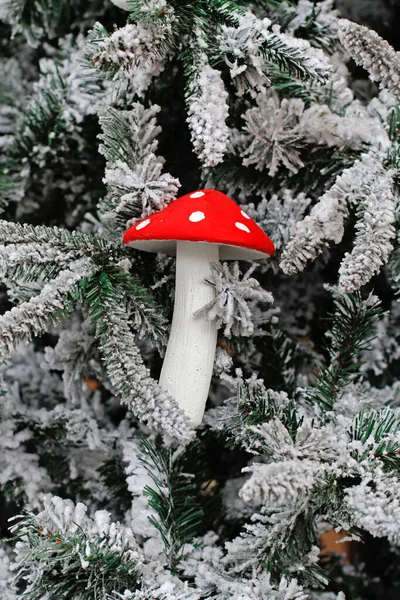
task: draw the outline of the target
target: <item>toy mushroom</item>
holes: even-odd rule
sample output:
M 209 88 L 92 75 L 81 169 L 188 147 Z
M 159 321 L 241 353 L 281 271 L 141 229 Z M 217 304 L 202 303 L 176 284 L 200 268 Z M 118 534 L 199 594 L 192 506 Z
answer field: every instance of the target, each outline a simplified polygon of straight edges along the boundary
M 174 309 L 170 335 L 159 381 L 161 387 L 175 398 L 181 408 L 196 426 L 202 421 L 210 386 L 217 341 L 217 327 L 203 314 L 195 316 L 195 312 L 214 299 L 214 288 L 205 281 L 211 276 L 211 264 L 223 260 L 253 260 L 273 255 L 275 250 L 274 244 L 262 230 L 231 198 L 216 190 L 206 189 L 188 194 L 177 199 L 162 210 L 137 222 L 126 231 L 123 240 L 128 246 L 144 251 L 165 253 L 176 257 L 176 280 Z

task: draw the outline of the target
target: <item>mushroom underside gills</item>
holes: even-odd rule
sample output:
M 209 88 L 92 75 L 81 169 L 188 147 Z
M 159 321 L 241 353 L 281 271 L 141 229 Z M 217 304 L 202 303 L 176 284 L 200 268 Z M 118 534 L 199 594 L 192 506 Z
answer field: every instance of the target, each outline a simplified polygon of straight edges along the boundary
M 170 334 L 159 382 L 162 388 L 175 398 L 181 408 L 196 426 L 201 422 L 207 400 L 213 369 L 217 338 L 217 327 L 204 315 L 193 316 L 195 312 L 215 298 L 214 288 L 205 281 L 210 278 L 211 270 L 210 264 L 219 260 L 219 245 L 199 242 L 190 242 L 178 241 L 176 252 L 176 278 L 174 310 Z

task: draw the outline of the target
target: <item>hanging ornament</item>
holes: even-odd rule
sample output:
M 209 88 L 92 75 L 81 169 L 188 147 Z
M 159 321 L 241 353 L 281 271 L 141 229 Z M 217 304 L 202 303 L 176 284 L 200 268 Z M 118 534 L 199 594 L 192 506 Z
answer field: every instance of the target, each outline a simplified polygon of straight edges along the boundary
M 176 257 L 176 281 L 174 310 L 170 334 L 159 382 L 161 387 L 171 394 L 194 424 L 198 425 L 202 419 L 209 391 L 217 342 L 217 326 L 203 314 L 194 314 L 214 299 L 215 291 L 206 281 L 211 275 L 211 264 L 223 260 L 250 260 L 266 258 L 274 254 L 275 248 L 273 243 L 263 231 L 232 199 L 220 192 L 208 189 L 193 192 L 177 199 L 162 210 L 139 221 L 126 231 L 123 240 L 125 244 L 140 250 L 165 253 Z

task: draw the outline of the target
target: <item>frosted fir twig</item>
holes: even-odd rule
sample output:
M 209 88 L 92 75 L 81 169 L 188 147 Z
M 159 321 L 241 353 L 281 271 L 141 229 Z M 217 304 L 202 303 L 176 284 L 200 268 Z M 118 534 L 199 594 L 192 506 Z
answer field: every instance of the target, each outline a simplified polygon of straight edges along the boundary
M 233 368 L 233 361 L 232 357 L 225 349 L 220 346 L 217 346 L 214 360 L 213 373 L 214 375 L 219 377 L 223 374 L 228 374 Z
M 279 195 L 273 194 L 271 198 L 263 198 L 256 207 L 253 203 L 242 206 L 248 215 L 255 220 L 258 225 L 271 237 L 277 250 L 281 249 L 288 241 L 291 232 L 294 228 L 297 222 L 302 219 L 311 201 L 303 192 L 295 195 L 293 191 L 289 189 L 284 189 Z
M 128 99 L 135 97 L 143 99 L 154 78 L 160 75 L 164 70 L 168 61 L 168 55 L 163 58 L 156 61 L 152 61 L 150 64 L 146 63 L 141 63 L 127 71 L 118 72 L 118 88 L 120 96 Z
M 164 60 L 169 48 L 167 41 L 171 38 L 172 33 L 170 20 L 166 19 L 146 23 L 132 23 L 116 30 L 110 35 L 100 23 L 96 23 L 89 35 L 87 50 L 88 57 L 94 66 L 104 73 L 115 77 L 120 70 L 129 70 L 140 65 L 150 65 Z
M 290 171 L 297 173 L 299 168 L 304 166 L 300 156 L 300 141 L 303 134 L 298 122 L 300 116 L 304 109 L 304 101 L 297 99 L 284 99 L 280 102 L 276 95 L 269 96 L 258 94 L 257 99 L 257 106 L 247 110 L 244 115 L 245 125 L 244 130 L 249 133 L 245 140 L 246 146 L 241 155 L 245 166 L 254 165 L 256 169 L 261 170 L 268 169 L 269 176 L 274 176 L 282 163 Z
M 317 5 L 313 2 L 309 0 L 301 0 L 295 5 L 285 6 L 285 10 L 291 18 L 287 28 L 290 32 L 294 32 L 300 28 L 308 29 L 311 23 L 313 36 L 312 41 L 313 45 L 323 48 L 327 51 L 332 51 L 335 47 L 335 40 L 332 38 L 337 38 L 337 26 L 339 11 L 333 8 L 334 0 L 324 0 Z
M 148 499 L 149 506 L 153 509 L 153 513 L 150 517 L 150 522 L 161 535 L 165 555 L 172 573 L 176 573 L 176 566 L 184 556 L 188 545 L 196 538 L 203 519 L 203 511 L 196 497 L 197 490 L 194 481 L 186 473 L 185 448 L 174 449 L 163 447 L 151 442 L 147 439 L 143 439 L 139 459 L 144 468 L 150 476 L 151 482 L 144 491 Z M 182 495 L 186 501 L 182 502 Z
M 50 323 L 56 324 L 67 315 L 71 313 L 80 298 L 79 282 L 93 273 L 95 267 L 90 259 L 85 258 L 72 263 L 68 270 L 64 270 L 54 279 L 44 286 L 40 294 L 12 309 L 0 317 L 0 359 L 4 360 L 16 349 L 19 344 L 30 341 L 34 336 L 42 334 L 47 328 Z
M 336 114 L 325 104 L 314 103 L 304 111 L 299 120 L 299 124 L 302 129 L 304 139 L 307 144 L 314 145 L 325 145 L 329 147 L 335 146 L 342 149 L 347 148 L 357 150 L 364 149 L 368 143 L 378 148 L 385 148 L 391 145 L 381 120 L 370 114 L 357 100 L 348 105 L 341 115 Z
M 227 26 L 222 26 L 219 44 L 224 57 L 224 60 L 230 69 L 230 75 L 237 88 L 238 95 L 242 96 L 248 89 L 252 95 L 256 91 L 264 92 L 269 82 L 266 70 L 266 62 L 261 50 L 261 46 L 268 32 L 271 22 L 269 18 L 259 19 L 249 12 L 244 15 L 238 16 L 238 23 L 237 27 Z
M 257 170 L 269 169 L 268 174 L 274 176 L 281 164 L 296 174 L 299 168 L 304 166 L 301 156 L 302 147 L 316 144 L 331 147 L 348 148 L 359 150 L 370 144 L 381 150 L 387 148 L 390 144 L 387 134 L 380 120 L 366 111 L 357 101 L 349 105 L 343 115 L 335 114 L 328 106 L 314 103 L 306 109 L 304 101 L 299 98 L 279 100 L 277 96 L 271 93 L 257 95 L 257 106 L 248 109 L 243 116 L 245 122 L 244 131 L 248 132 L 239 141 L 239 145 L 245 146 L 241 153 L 245 167 L 253 164 Z
M 223 552 L 217 536 L 214 532 L 210 532 L 200 538 L 198 544 L 194 546 L 192 552 L 185 557 L 181 564 L 185 574 L 192 579 L 196 578 L 196 590 L 208 590 L 212 588 L 215 599 L 222 600 L 241 600 L 245 598 L 249 600 L 307 600 L 308 595 L 296 579 L 287 578 L 279 575 L 275 578 L 267 571 L 265 562 L 260 569 L 251 570 L 247 573 L 238 570 L 234 577 L 221 566 L 224 560 Z
M 98 279 L 93 278 L 89 284 L 87 294 L 91 318 L 96 326 L 95 335 L 99 343 L 99 348 L 110 380 L 116 393 L 135 416 L 144 422 L 151 428 L 162 431 L 172 438 L 182 443 L 187 443 L 193 438 L 194 432 L 188 419 L 179 408 L 175 400 L 166 393 L 150 375 L 149 369 L 144 365 L 140 352 L 135 343 L 135 337 L 127 324 L 129 320 L 129 314 L 126 309 L 123 292 L 115 287 L 106 273 L 101 273 Z
M 188 116 L 187 120 L 191 133 L 191 138 L 195 152 L 204 166 L 214 166 L 222 161 L 227 148 L 229 137 L 229 129 L 226 123 L 228 116 L 228 93 L 225 88 L 220 72 L 209 65 L 204 55 L 202 65 L 191 81 L 187 97 L 188 107 Z
M 303 80 L 313 80 L 321 82 L 326 82 L 332 74 L 332 67 L 328 57 L 321 49 L 311 46 L 310 42 L 304 39 L 295 37 L 287 33 L 281 33 L 279 26 L 274 25 L 271 33 L 268 37 L 263 47 L 263 52 L 267 59 L 277 63 L 283 70 L 286 69 L 290 73 Z
M 383 39 L 374 31 L 364 26 L 352 22 L 342 18 L 339 22 L 339 36 L 343 45 L 353 60 L 359 65 L 368 71 L 371 80 L 378 82 L 381 88 L 385 88 L 397 95 L 400 95 L 400 53 L 395 51 L 389 43 Z
M 125 476 L 128 489 L 132 497 L 130 512 L 129 524 L 135 536 L 152 540 L 151 555 L 157 559 L 163 553 L 164 547 L 160 532 L 153 524 L 157 517 L 157 513 L 153 507 L 149 506 L 148 498 L 143 493 L 144 489 L 151 486 L 153 482 L 148 472 L 144 467 L 141 461 L 141 454 L 143 450 L 140 445 L 140 440 L 134 439 L 122 442 L 122 448 Z M 140 519 L 136 518 L 138 514 L 142 515 Z
M 161 133 L 161 128 L 157 123 L 156 116 L 161 110 L 158 105 L 153 105 L 147 108 L 139 102 L 132 103 L 131 110 L 119 110 L 110 106 L 99 112 L 99 120 L 102 130 L 98 137 L 101 142 L 99 146 L 99 153 L 103 155 L 110 166 L 115 164 L 119 161 L 124 162 L 131 166 L 141 161 L 149 154 L 157 151 L 158 143 L 157 136 Z
M 72 252 L 75 258 L 83 257 L 89 255 L 95 258 L 97 254 L 101 256 L 107 255 L 110 260 L 119 260 L 127 257 L 127 252 L 121 246 L 101 238 L 86 234 L 79 231 L 70 231 L 66 229 L 55 227 L 50 227 L 41 225 L 35 226 L 28 224 L 16 223 L 0 220 L 0 243 L 7 244 L 50 244 L 52 247 L 57 248 L 64 253 Z
M 59 41 L 57 54 L 54 60 L 50 58 L 41 58 L 40 63 L 41 78 L 35 85 L 36 92 L 42 92 L 43 99 L 54 86 L 54 82 L 58 82 L 60 89 L 60 98 L 64 97 L 64 102 L 62 108 L 62 114 L 66 121 L 75 124 L 81 124 L 86 116 L 97 112 L 100 105 L 109 99 L 109 85 L 97 73 L 89 72 L 84 62 L 84 55 L 86 38 L 81 34 L 76 37 L 69 35 Z M 39 96 L 37 105 L 39 108 L 41 99 Z
M 41 464 L 40 457 L 25 446 L 33 436 L 25 431 L 21 434 L 21 425 L 15 418 L 15 414 L 5 416 L 4 397 L 2 403 L 2 415 L 0 429 L 1 438 L 0 447 L 0 486 L 6 497 L 11 498 L 19 504 L 23 500 L 25 506 L 32 508 L 37 508 L 40 501 L 41 494 L 52 489 L 54 484 L 47 471 Z
M 293 423 L 290 422 L 290 411 L 294 412 L 294 405 L 286 399 L 286 406 L 280 405 L 281 415 L 267 414 L 260 424 L 248 425 L 249 434 L 253 435 L 258 441 L 258 453 L 263 454 L 267 461 L 274 464 L 288 460 L 314 461 L 318 456 L 318 462 L 321 467 L 321 471 L 325 469 L 322 463 L 332 464 L 337 457 L 337 437 L 330 428 L 322 428 L 313 427 L 309 419 L 305 420 L 300 424 L 293 419 Z M 267 392 L 270 399 L 279 399 L 279 393 L 268 390 Z M 291 470 L 290 464 L 288 470 L 289 474 Z M 284 393 L 280 392 L 281 398 Z M 293 429 L 297 430 L 294 435 Z
M 64 252 L 48 242 L 41 244 L 10 244 L 6 246 L 0 246 L 0 280 L 4 282 L 12 282 L 16 280 L 31 281 L 36 281 L 42 278 L 51 278 L 58 274 L 63 268 L 67 268 L 76 257 L 72 252 Z
M 117 594 L 109 597 L 107 600 L 148 600 L 152 598 L 159 600 L 201 600 L 202 596 L 201 592 L 189 587 L 187 583 L 184 583 L 177 578 L 173 578 L 173 581 L 163 582 L 158 585 L 154 585 L 154 573 L 153 576 L 148 578 L 147 584 L 150 584 L 144 588 L 146 589 L 138 589 L 133 591 L 129 590 L 125 590 L 124 594 Z
M 326 411 L 333 411 L 346 387 L 357 379 L 360 370 L 359 359 L 361 353 L 369 349 L 369 344 L 375 332 L 375 325 L 379 320 L 383 313 L 379 299 L 371 293 L 364 300 L 359 292 L 346 294 L 338 290 L 332 289 L 335 310 L 332 316 L 331 327 L 325 334 L 330 343 L 326 346 L 330 360 L 328 365 L 320 365 L 316 374 L 316 384 L 305 391 L 308 400 L 320 406 Z
M 217 263 L 213 263 L 211 267 L 211 274 L 209 283 L 215 287 L 215 299 L 197 311 L 195 315 L 205 313 L 210 320 L 215 320 L 217 329 L 225 324 L 224 335 L 228 337 L 232 335 L 239 336 L 250 336 L 254 331 L 254 324 L 252 320 L 252 313 L 247 301 L 252 300 L 273 303 L 273 297 L 271 293 L 262 289 L 258 281 L 251 276 L 257 265 L 251 266 L 242 278 L 238 262 L 234 262 L 232 265 Z
M 252 573 L 264 570 L 267 563 L 283 569 L 290 568 L 291 574 L 300 573 L 303 581 L 307 581 L 324 586 L 327 582 L 326 574 L 317 565 L 319 558 L 319 548 L 312 544 L 313 532 L 315 525 L 313 519 L 308 511 L 309 501 L 306 495 L 295 505 L 290 505 L 270 510 L 262 508 L 260 512 L 253 514 L 251 522 L 245 525 L 241 533 L 231 541 L 226 542 L 226 554 L 221 561 L 231 576 L 241 573 Z M 291 543 L 292 535 L 296 535 L 296 543 Z M 301 527 L 302 531 L 301 540 L 299 528 L 294 534 L 297 527 Z
M 271 22 L 269 18 L 259 19 L 249 11 L 243 15 L 239 15 L 237 27 L 223 25 L 220 40 L 220 50 L 222 51 L 224 60 L 229 67 L 231 76 L 238 89 L 238 94 L 242 95 L 248 89 L 253 96 L 255 91 L 260 92 L 265 92 L 266 86 L 270 83 L 268 77 L 270 65 L 277 65 L 280 70 L 294 76 L 304 80 L 316 79 L 322 81 L 328 77 L 331 71 L 331 66 L 321 50 L 315 49 L 305 40 L 281 33 L 278 27 L 274 26 L 270 30 Z
M 71 331 L 68 329 L 63 329 L 59 334 L 57 344 L 53 347 L 46 346 L 44 356 L 46 364 L 51 371 L 61 371 L 65 398 L 75 406 L 80 406 L 83 395 L 90 393 L 84 378 L 89 376 L 89 378 L 97 380 L 105 379 L 103 374 L 99 359 L 94 347 L 95 340 L 90 329 L 91 324 L 84 320 L 79 331 Z
M 180 185 L 179 180 L 173 177 L 168 173 L 162 173 L 163 164 L 155 155 L 150 153 L 142 162 L 137 164 L 132 168 L 122 161 L 116 161 L 114 168 L 106 168 L 103 182 L 108 186 L 110 201 L 116 207 L 104 213 L 102 217 L 103 221 L 119 222 L 125 230 L 128 221 L 145 217 L 166 207 L 169 202 L 175 199 Z
M 277 448 L 271 448 L 270 441 L 275 439 L 278 432 L 279 450 L 292 448 L 293 444 L 286 428 L 280 420 L 285 420 L 292 407 L 290 400 L 285 392 L 276 392 L 270 389 L 266 390 L 262 380 L 257 380 L 255 373 L 250 379 L 243 381 L 241 372 L 236 380 L 229 376 L 223 374 L 222 381 L 230 387 L 237 386 L 236 396 L 228 399 L 222 406 L 210 410 L 205 417 L 207 424 L 216 431 L 228 431 L 231 438 L 248 452 L 255 455 L 264 453 L 273 454 Z M 255 427 L 253 423 L 270 422 L 272 419 L 274 424 L 269 430 Z M 276 452 L 276 461 L 281 457 L 280 453 Z
M 240 490 L 239 495 L 246 502 L 256 506 L 263 505 L 271 508 L 295 503 L 305 495 L 310 493 L 314 487 L 323 483 L 324 468 L 319 461 L 307 460 L 288 460 L 269 464 L 256 463 L 242 470 L 246 472 L 252 472 L 251 476 Z
M 11 561 L 9 556 L 6 551 L 6 543 L 2 543 L 0 547 L 0 589 L 2 600 L 18 600 L 17 592 L 17 588 L 13 579 L 11 571 L 14 565 Z
M 390 471 L 397 471 L 399 459 L 398 454 L 400 447 L 400 414 L 398 408 L 391 409 L 387 406 L 377 410 L 371 410 L 365 409 L 355 415 L 354 419 L 349 425 L 350 446 L 352 458 L 356 459 L 359 464 L 373 468 L 384 466 L 387 476 Z M 386 393 L 386 400 L 389 395 Z
M 375 179 L 367 193 L 361 202 L 358 210 L 360 217 L 356 224 L 356 233 L 353 250 L 346 254 L 339 268 L 339 286 L 348 293 L 357 290 L 368 282 L 372 277 L 378 273 L 381 266 L 386 263 L 393 248 L 392 240 L 396 237 L 394 224 L 396 219 L 395 214 L 396 205 L 392 187 L 392 180 L 389 173 L 383 173 Z
M 136 102 L 130 111 L 121 111 L 110 107 L 101 113 L 100 122 L 104 132 L 98 136 L 102 142 L 99 148 L 100 153 L 104 155 L 107 161 L 104 181 L 108 189 L 108 194 L 100 203 L 100 212 L 103 222 L 109 230 L 110 236 L 120 237 L 121 233 L 132 220 L 141 218 L 163 208 L 176 197 L 180 184 L 179 180 L 166 173 L 162 173 L 164 160 L 155 154 L 158 145 L 157 136 L 161 130 L 156 121 L 156 115 L 160 109 L 157 105 L 147 108 Z
M 360 527 L 376 537 L 384 537 L 395 544 L 399 544 L 400 540 L 400 534 L 398 524 L 400 520 L 400 496 L 398 483 L 397 479 L 389 476 L 378 469 L 364 477 L 361 483 L 347 489 L 344 498 L 344 505 L 349 511 L 352 519 L 356 526 Z
M 323 247 L 332 242 L 339 243 L 343 237 L 345 220 L 349 213 L 349 206 L 356 205 L 363 195 L 363 191 L 374 183 L 377 173 L 382 172 L 382 162 L 370 154 L 365 154 L 349 168 L 344 170 L 337 178 L 334 185 L 321 197 L 319 201 L 312 209 L 310 214 L 297 224 L 293 235 L 283 252 L 283 258 L 280 265 L 285 274 L 291 275 L 304 269 L 308 261 L 314 260 L 322 251 Z
M 92 519 L 86 515 L 87 507 L 79 501 L 76 505 L 70 500 L 64 500 L 59 497 L 47 495 L 44 500 L 44 510 L 38 514 L 30 513 L 24 515 L 11 529 L 19 541 L 16 545 L 16 580 L 27 582 L 26 592 L 32 597 L 41 598 L 49 594 L 54 597 L 59 594 L 64 597 L 72 597 L 77 594 L 84 599 L 89 598 L 88 591 L 96 597 L 107 598 L 109 594 L 117 591 L 122 592 L 130 585 L 138 585 L 141 579 L 143 556 L 129 530 L 110 520 L 110 513 L 104 510 L 96 511 Z

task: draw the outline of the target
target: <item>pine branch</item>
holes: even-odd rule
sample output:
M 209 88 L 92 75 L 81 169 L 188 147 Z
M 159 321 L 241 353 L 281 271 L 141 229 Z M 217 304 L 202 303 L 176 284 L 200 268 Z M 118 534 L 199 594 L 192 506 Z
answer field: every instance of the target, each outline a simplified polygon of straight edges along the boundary
M 161 354 L 166 346 L 169 327 L 162 309 L 156 302 L 154 298 L 138 279 L 137 279 L 117 268 L 113 270 L 108 269 L 108 274 L 112 276 L 118 290 L 122 296 L 126 298 L 128 311 L 133 314 L 133 321 L 132 326 L 138 333 L 140 338 L 150 335 Z
M 295 439 L 297 430 L 301 426 L 303 419 L 298 414 L 294 403 L 285 392 L 266 389 L 262 380 L 258 379 L 254 375 L 246 380 L 240 376 L 230 382 L 236 389 L 236 398 L 232 398 L 227 401 L 226 405 L 215 409 L 215 414 L 212 414 L 212 426 L 218 430 L 223 430 L 225 435 L 236 445 L 242 446 L 247 451 L 253 454 L 260 454 L 266 451 L 263 437 L 257 427 L 278 419 L 293 440 Z
M 143 2 L 143 0 L 129 0 L 129 21 L 137 22 L 138 21 L 148 24 L 162 20 L 168 12 L 169 7 L 168 7 L 167 3 L 161 0 L 151 3 L 147 2 Z
M 390 273 L 393 286 L 394 285 L 396 293 L 400 295 L 400 248 L 398 245 L 390 256 L 389 267 L 390 265 Z M 399 154 L 399 160 L 400 158 L 400 152 Z
M 117 79 L 123 71 L 131 71 L 137 67 L 145 67 L 150 68 L 154 64 L 164 61 L 169 51 L 174 44 L 174 36 L 172 26 L 174 22 L 173 14 L 169 15 L 166 10 L 162 17 L 155 19 L 147 19 L 147 22 L 130 23 L 110 34 L 100 23 L 96 23 L 89 34 L 86 55 L 86 64 L 96 68 L 103 76 L 113 79 Z
M 240 535 L 231 542 L 226 543 L 227 554 L 223 561 L 231 575 L 244 574 L 250 575 L 255 572 L 266 570 L 277 580 L 284 574 L 293 576 L 295 572 L 300 581 L 315 587 L 325 587 L 327 579 L 322 569 L 315 562 L 315 554 L 317 539 L 317 533 L 315 525 L 315 514 L 306 496 L 301 504 L 269 511 L 262 509 L 260 513 L 254 515 L 251 523 L 246 525 Z
M 400 136 L 400 104 L 397 103 L 392 109 L 389 114 L 388 118 L 389 132 L 388 130 L 390 140 L 394 142 L 395 141 L 399 140 Z
M 206 36 L 210 31 L 210 23 L 217 25 L 236 25 L 238 16 L 244 12 L 244 8 L 236 0 L 189 0 L 185 2 L 181 2 L 181 0 L 171 0 L 171 4 L 174 8 L 177 19 L 176 30 L 179 37 L 197 29 L 201 30 Z
M 268 387 L 274 390 L 286 392 L 289 396 L 293 395 L 297 386 L 297 372 L 299 353 L 299 346 L 283 331 L 279 327 L 271 326 L 270 330 L 265 331 L 263 335 L 260 339 L 259 349 L 262 355 L 262 361 L 259 370 L 260 376 L 263 377 Z
M 338 44 L 336 33 L 326 24 L 321 22 L 319 19 L 323 11 L 314 4 L 312 7 L 311 11 L 307 16 L 302 24 L 295 31 L 296 36 L 307 40 L 314 46 L 322 49 L 328 54 L 333 54 L 337 48 Z M 293 13 L 293 17 L 297 14 Z
M 380 302 L 377 298 L 371 295 L 364 301 L 359 292 L 350 294 L 343 294 L 335 293 L 334 301 L 335 311 L 332 317 L 332 328 L 325 334 L 329 341 L 327 348 L 330 360 L 330 364 L 321 368 L 320 372 L 317 374 L 318 382 L 314 388 L 308 391 L 307 396 L 309 400 L 318 404 L 326 411 L 332 410 L 336 400 L 341 394 L 347 384 L 358 377 L 360 364 L 357 358 L 361 352 L 368 350 L 370 342 L 373 338 L 375 324 L 383 314 Z
M 306 108 L 308 107 L 316 101 L 316 97 L 312 92 L 312 88 L 302 81 L 297 79 L 279 68 L 277 65 L 271 63 L 268 67 L 268 76 L 274 89 L 279 90 L 284 97 L 293 98 L 299 98 L 303 100 Z
M 98 136 L 102 142 L 98 151 L 106 157 L 107 163 L 104 181 L 107 186 L 108 193 L 104 199 L 100 201 L 99 208 L 103 224 L 107 229 L 110 237 L 119 237 L 132 219 L 139 219 L 165 207 L 171 200 L 175 199 L 180 183 L 168 173 L 163 173 L 163 159 L 155 155 L 158 143 L 156 138 L 160 131 L 155 118 L 160 108 L 155 105 L 147 109 L 139 103 L 135 103 L 130 111 L 121 111 L 110 108 L 100 114 L 100 124 L 104 132 Z
M 121 268 L 118 264 L 122 258 L 127 256 L 127 252 L 118 245 L 107 242 L 100 238 L 57 228 L 16 224 L 0 220 L 0 240 L 6 243 L 0 251 L 0 270 L 4 279 L 14 281 L 48 281 L 54 279 L 47 285 L 54 286 L 68 276 L 70 263 L 78 260 L 87 261 L 92 265 L 92 271 L 98 268 L 107 270 L 108 276 L 112 278 L 117 293 L 124 305 L 128 319 L 141 336 L 150 335 L 161 352 L 166 342 L 166 322 L 161 310 L 152 297 L 139 281 Z M 20 305 L 17 310 L 32 311 L 32 318 L 36 319 L 36 313 L 40 314 L 42 294 L 49 293 L 46 285 L 42 293 L 25 305 Z M 79 301 L 86 301 L 86 292 L 83 288 Z M 45 325 L 42 318 L 42 330 Z
M 156 105 L 146 108 L 141 103 L 134 103 L 130 111 L 123 111 L 110 107 L 99 112 L 99 122 L 103 132 L 98 137 L 101 142 L 99 146 L 99 151 L 105 158 L 108 164 L 114 165 L 119 161 L 125 162 L 131 167 L 145 158 L 148 153 L 156 153 L 158 145 L 157 137 L 161 131 L 161 127 L 157 125 L 156 116 L 160 111 L 160 107 Z
M 218 24 L 232 25 L 236 24 L 238 15 L 243 14 L 246 7 L 242 7 L 237 0 L 208 0 L 207 5 L 211 13 L 211 15 L 215 20 Z
M 305 48 L 301 47 L 300 40 L 294 38 L 292 47 L 288 42 L 284 40 L 280 34 L 271 34 L 260 47 L 264 58 L 274 64 L 282 71 L 303 81 L 313 80 L 324 81 L 327 77 L 327 73 L 323 68 L 322 63 L 318 65 L 318 61 L 310 61 L 307 56 L 304 56 Z M 295 41 L 300 47 L 294 45 Z M 305 40 L 303 44 L 307 45 Z
M 135 342 L 135 338 L 129 328 L 129 313 L 127 309 L 124 296 L 115 278 L 115 270 L 103 270 L 88 282 L 85 299 L 89 307 L 90 318 L 96 327 L 95 335 L 99 343 L 99 347 L 110 380 L 117 394 L 133 413 L 137 417 L 150 427 L 163 432 L 182 443 L 188 442 L 193 435 L 188 420 L 178 407 L 175 400 L 167 395 L 150 376 L 149 371 L 145 366 Z
M 52 247 L 57 248 L 64 252 L 73 252 L 76 258 L 90 256 L 94 263 L 99 265 L 106 264 L 112 261 L 117 261 L 128 257 L 129 253 L 118 244 L 105 240 L 104 238 L 96 237 L 76 231 L 71 232 L 66 229 L 56 227 L 36 226 L 28 224 L 13 223 L 8 221 L 0 220 L 0 243 L 7 244 L 50 244 Z
M 286 274 L 293 274 L 304 269 L 307 262 L 316 258 L 322 251 L 323 247 L 333 242 L 338 244 L 344 235 L 345 223 L 351 206 L 356 206 L 370 195 L 379 195 L 381 181 L 388 185 L 388 176 L 382 165 L 381 156 L 371 153 L 363 155 L 337 177 L 334 184 L 324 193 L 308 215 L 296 225 L 293 235 L 286 246 L 282 255 L 281 267 Z M 332 163 L 329 168 L 339 166 Z
M 191 66 L 192 70 L 189 74 L 186 98 L 188 109 L 188 122 L 191 133 L 191 138 L 194 150 L 204 166 L 214 166 L 222 161 L 227 148 L 230 132 L 226 122 L 229 114 L 227 101 L 228 95 L 220 71 L 210 66 L 205 54 L 196 57 L 192 54 L 195 60 Z
M 343 19 L 339 21 L 339 35 L 341 42 L 351 57 L 358 64 L 368 71 L 371 80 L 379 83 L 380 87 L 387 89 L 396 95 L 400 95 L 400 53 L 395 51 L 386 40 L 382 39 L 376 32 L 364 26 Z
M 68 131 L 69 126 L 64 117 L 64 106 L 67 90 L 67 85 L 56 67 L 51 76 L 46 77 L 42 85 L 38 85 L 24 112 L 24 117 L 19 127 L 8 153 L 12 160 L 18 162 L 33 155 L 35 146 L 54 147 L 58 141 Z
M 149 499 L 149 506 L 157 513 L 157 517 L 149 517 L 150 522 L 160 533 L 164 543 L 165 551 L 172 572 L 176 574 L 176 568 L 184 552 L 185 544 L 190 543 L 197 534 L 203 515 L 202 510 L 195 500 L 196 488 L 191 476 L 184 471 L 185 455 L 182 450 L 176 451 L 153 444 L 148 439 L 142 439 L 143 454 L 139 458 L 155 485 L 155 489 L 146 486 L 144 493 Z
M 63 0 L 39 0 L 35 2 L 29 2 L 29 0 L 8 0 L 6 4 L 6 21 L 12 25 L 12 31 L 13 37 L 24 32 L 28 41 L 31 46 L 37 46 L 41 38 L 45 36 L 53 38 L 60 34 L 70 19 L 71 13 L 78 4 L 78 0 L 70 0 L 66 2 Z
M 119 518 L 123 519 L 132 506 L 132 495 L 128 488 L 126 477 L 126 474 L 123 461 L 119 453 L 115 452 L 97 469 L 103 483 L 108 488 L 112 500 L 112 504 L 116 513 Z
M 23 595 L 26 600 L 40 600 L 44 598 L 76 598 L 80 600 L 104 599 L 109 594 L 136 588 L 140 581 L 140 562 L 138 554 L 124 541 L 118 526 L 108 526 L 109 531 L 94 531 L 93 522 L 90 528 L 87 524 L 71 523 L 67 529 L 61 525 L 69 517 L 61 515 L 46 527 L 43 513 L 39 516 L 29 512 L 12 527 L 14 538 L 24 550 L 19 562 L 16 578 L 20 581 L 29 581 Z M 82 505 L 77 505 L 76 510 L 80 507 L 86 508 Z
M 357 222 L 355 226 L 356 233 L 353 247 L 350 253 L 346 253 L 339 268 L 339 286 L 347 292 L 352 292 L 359 289 L 381 270 L 382 265 L 386 264 L 393 249 L 392 241 L 396 236 L 394 224 L 396 219 L 396 198 L 393 188 L 393 180 L 390 173 L 385 173 L 381 176 L 377 175 L 376 180 L 361 200 L 357 210 Z
M 28 342 L 36 335 L 42 334 L 52 325 L 56 325 L 71 314 L 77 304 L 82 301 L 88 280 L 88 276 L 92 274 L 95 268 L 91 261 L 87 259 L 82 259 L 71 264 L 68 270 L 65 270 L 50 282 L 46 284 L 38 295 L 12 309 L 0 317 L 0 357 L 3 361 L 15 350 L 19 344 Z
M 352 441 L 357 441 L 361 442 L 361 446 L 355 444 L 354 449 L 350 454 L 359 462 L 363 462 L 368 460 L 381 463 L 386 471 L 393 471 L 398 472 L 400 465 L 400 443 L 399 439 L 400 425 L 400 415 L 389 408 L 385 408 L 378 411 L 364 411 L 358 414 L 349 432 Z
M 68 268 L 69 264 L 75 258 L 73 253 L 66 253 L 59 250 L 48 243 L 44 243 L 40 245 L 22 244 L 9 244 L 6 246 L 0 246 L 0 277 L 3 282 L 27 282 L 48 281 L 54 278 L 64 269 Z
M 12 180 L 9 174 L 10 165 L 2 164 L 0 162 L 0 214 L 2 213 L 8 204 L 10 197 L 11 192 L 12 194 L 13 185 Z
M 35 161 L 35 157 L 42 148 L 46 153 L 51 148 L 55 148 L 70 128 L 64 116 L 64 106 L 67 90 L 65 82 L 55 65 L 53 73 L 44 77 L 35 85 L 33 94 L 24 108 L 23 117 L 13 124 L 13 139 L 4 152 L 4 162 L 0 167 L 0 206 L 1 212 L 11 200 L 20 199 L 26 178 L 26 172 L 29 168 L 30 163 Z

